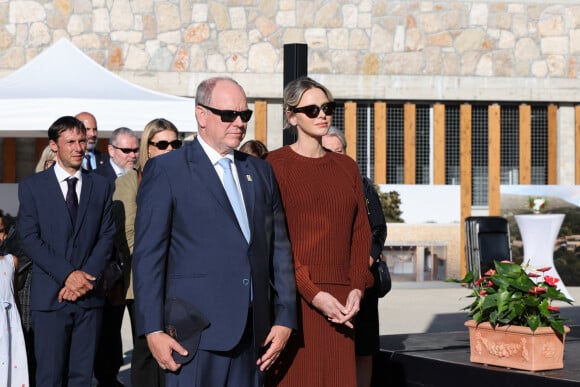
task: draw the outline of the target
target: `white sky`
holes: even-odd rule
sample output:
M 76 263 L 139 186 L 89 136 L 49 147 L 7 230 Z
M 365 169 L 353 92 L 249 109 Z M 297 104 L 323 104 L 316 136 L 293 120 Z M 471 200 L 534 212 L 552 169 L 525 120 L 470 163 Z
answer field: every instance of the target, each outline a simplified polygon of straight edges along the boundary
M 396 191 L 400 194 L 401 202 L 402 217 L 406 223 L 414 224 L 421 223 L 441 223 L 446 224 L 459 222 L 460 216 L 460 186 L 456 185 L 378 185 L 382 192 L 387 192 Z

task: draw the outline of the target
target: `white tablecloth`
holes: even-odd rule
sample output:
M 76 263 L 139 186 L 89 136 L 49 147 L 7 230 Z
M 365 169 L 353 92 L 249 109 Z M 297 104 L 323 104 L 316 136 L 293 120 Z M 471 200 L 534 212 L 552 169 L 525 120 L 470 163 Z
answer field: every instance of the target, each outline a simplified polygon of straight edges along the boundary
M 520 231 L 523 243 L 524 255 L 524 264 L 528 263 L 535 268 L 550 267 L 551 269 L 543 274 L 560 279 L 556 287 L 566 295 L 566 297 L 573 300 L 572 296 L 568 292 L 557 271 L 554 264 L 553 255 L 557 236 L 565 216 L 564 214 L 526 214 L 522 215 L 514 215 Z

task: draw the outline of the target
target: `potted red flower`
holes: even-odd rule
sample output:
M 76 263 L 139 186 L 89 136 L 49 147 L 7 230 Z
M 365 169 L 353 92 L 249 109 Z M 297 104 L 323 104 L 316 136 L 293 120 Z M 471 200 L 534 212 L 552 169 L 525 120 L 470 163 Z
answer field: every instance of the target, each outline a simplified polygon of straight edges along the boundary
M 570 331 L 559 314 L 560 310 L 552 301 L 572 303 L 556 286 L 559 279 L 544 274 L 551 268 L 533 268 L 508 261 L 495 262 L 495 268 L 488 271 L 480 278 L 474 279 L 471 271 L 461 280 L 449 280 L 472 286 L 473 291 L 469 297 L 475 298 L 465 309 L 473 320 L 465 322 L 470 331 L 471 361 L 475 362 L 536 371 L 541 370 L 563 368 L 563 355 L 565 334 Z M 487 334 L 496 334 L 491 339 Z

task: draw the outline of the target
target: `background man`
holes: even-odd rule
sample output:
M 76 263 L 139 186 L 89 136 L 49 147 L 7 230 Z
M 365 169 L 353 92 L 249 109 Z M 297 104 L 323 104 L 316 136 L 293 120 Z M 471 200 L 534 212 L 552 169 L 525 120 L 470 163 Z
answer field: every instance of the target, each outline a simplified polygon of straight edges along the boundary
M 261 385 L 262 372 L 276 360 L 296 325 L 295 282 L 291 254 L 280 197 L 271 167 L 263 160 L 235 151 L 243 138 L 252 112 L 248 108 L 244 90 L 230 78 L 212 78 L 201 83 L 196 94 L 196 116 L 200 135 L 188 146 L 148 161 L 139 190 L 133 265 L 137 328 L 137 333 L 146 335 L 149 347 L 162 368 L 169 370 L 166 377 L 167 386 L 229 386 L 244 387 Z M 188 304 L 190 313 L 197 312 L 209 321 L 209 326 L 201 332 L 199 347 L 192 361 L 177 364 L 172 355 L 179 358 L 174 352 L 185 356 L 189 352 L 179 343 L 180 327 L 176 328 L 178 342 L 164 331 L 164 308 L 177 300 Z M 189 351 L 195 352 L 196 348 L 189 345 Z
M 123 363 L 123 354 L 121 330 L 125 306 L 124 289 L 122 278 L 121 263 L 118 258 L 116 251 L 113 251 L 105 275 L 105 283 L 106 299 L 103 313 L 102 330 L 99 340 L 97 353 L 95 361 L 95 377 L 98 382 L 98 387 L 120 387 L 124 385 L 118 380 L 118 372 Z M 125 127 L 120 127 L 112 132 L 108 147 L 109 156 L 108 161 L 99 166 L 95 172 L 105 177 L 113 187 L 115 179 L 136 167 L 139 154 L 139 139 L 135 132 Z
M 121 127 L 114 130 L 110 138 L 108 147 L 109 161 L 104 163 L 97 168 L 96 172 L 108 178 L 111 183 L 118 177 L 123 175 L 127 171 L 137 167 L 139 152 L 139 139 L 136 133 L 130 129 L 125 127 Z
M 77 118 L 66 116 L 56 120 L 48 130 L 49 145 L 57 155 L 57 162 L 48 169 L 24 179 L 19 185 L 19 201 L 20 205 L 18 217 L 20 236 L 26 253 L 33 262 L 30 305 L 37 363 L 36 382 L 38 387 L 52 386 L 85 387 L 91 385 L 93 364 L 104 299 L 102 287 L 103 271 L 112 249 L 115 230 L 111 212 L 112 188 L 102 177 L 91 174 L 81 173 L 81 167 L 86 148 L 86 133 L 84 125 Z
M 83 163 L 83 169 L 90 171 L 94 170 L 108 159 L 108 155 L 96 149 L 98 141 L 98 131 L 97 122 L 95 116 L 88 112 L 82 112 L 74 116 L 78 119 L 85 125 L 87 136 L 87 144 L 85 156 Z

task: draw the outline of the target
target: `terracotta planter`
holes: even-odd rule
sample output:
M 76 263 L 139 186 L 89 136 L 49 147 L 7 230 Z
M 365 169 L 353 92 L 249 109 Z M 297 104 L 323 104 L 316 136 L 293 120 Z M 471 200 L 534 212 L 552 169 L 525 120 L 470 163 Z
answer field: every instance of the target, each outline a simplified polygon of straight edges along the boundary
M 558 334 L 550 328 L 546 327 L 537 328 L 533 333 L 530 328 L 518 326 L 498 326 L 494 329 L 489 323 L 482 323 L 478 325 L 473 319 L 464 324 L 469 328 L 470 346 L 470 361 L 483 364 L 500 366 L 531 371 L 537 371 L 559 369 L 563 369 L 564 342 L 565 338 Z M 565 326 L 565 333 L 570 332 L 569 328 Z

